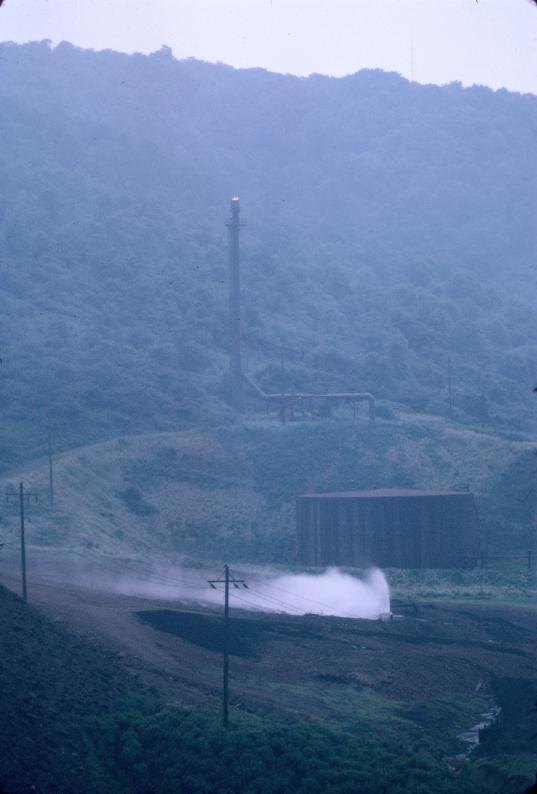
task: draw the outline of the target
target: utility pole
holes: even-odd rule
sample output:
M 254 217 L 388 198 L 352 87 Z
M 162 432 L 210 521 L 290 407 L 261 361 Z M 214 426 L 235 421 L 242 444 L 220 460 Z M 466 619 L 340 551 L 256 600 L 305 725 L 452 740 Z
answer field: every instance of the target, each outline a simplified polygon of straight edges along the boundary
M 224 579 L 220 580 L 208 580 L 210 587 L 217 590 L 216 584 L 224 584 L 224 638 L 223 661 L 223 710 L 222 717 L 223 725 L 226 729 L 229 724 L 229 641 L 230 637 L 229 632 L 229 587 L 231 583 L 237 590 L 241 587 L 248 589 L 248 585 L 241 579 L 230 578 L 229 567 L 226 563 L 224 567 Z
M 33 496 L 37 501 L 37 494 L 27 492 L 25 493 L 22 480 L 19 484 L 19 489 L 18 493 L 19 499 L 20 523 L 20 537 L 21 559 L 22 598 L 23 603 L 27 604 L 27 587 L 26 564 L 25 531 L 25 526 L 24 503 L 25 498 L 31 499 Z M 8 492 L 5 496 L 8 502 L 10 497 L 16 496 L 17 492 Z
M 453 412 L 452 389 L 452 371 L 451 358 L 448 358 L 448 391 L 449 409 L 449 413 L 450 419 L 453 419 Z
M 25 532 L 24 517 L 24 486 L 22 480 L 19 484 L 20 521 L 21 556 L 22 588 L 22 597 L 25 604 L 27 603 L 27 591 L 26 568 Z
M 249 354 L 248 337 L 243 336 L 244 350 L 244 360 L 245 362 L 244 367 L 244 371 L 247 372 L 249 371 Z
M 49 473 L 49 503 L 51 507 L 54 505 L 54 489 L 53 468 L 52 445 L 51 433 L 49 429 L 48 434 L 48 451 Z
M 414 83 L 414 30 L 413 25 L 411 25 L 410 38 L 410 81 Z

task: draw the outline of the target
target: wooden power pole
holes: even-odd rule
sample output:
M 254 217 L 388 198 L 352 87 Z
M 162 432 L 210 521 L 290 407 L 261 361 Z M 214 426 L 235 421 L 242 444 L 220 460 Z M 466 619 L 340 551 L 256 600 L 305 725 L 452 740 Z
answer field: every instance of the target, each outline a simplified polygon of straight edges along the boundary
M 215 590 L 217 584 L 224 584 L 224 637 L 223 660 L 223 708 L 222 717 L 223 725 L 226 729 L 229 724 L 229 644 L 230 640 L 229 623 L 229 587 L 231 583 L 236 589 L 241 587 L 249 588 L 243 579 L 230 578 L 229 567 L 226 563 L 224 567 L 224 579 L 218 580 L 207 580 L 210 586 Z
M 448 358 L 448 391 L 449 409 L 449 413 L 450 419 L 453 419 L 453 411 L 452 388 L 452 369 L 451 358 Z
M 25 527 L 25 517 L 24 506 L 25 498 L 31 499 L 33 497 L 37 500 L 37 494 L 33 493 L 25 492 L 22 480 L 19 484 L 18 498 L 19 496 L 20 529 L 21 570 L 22 594 L 23 603 L 27 604 L 27 585 L 26 562 Z M 7 501 L 11 497 L 15 497 L 18 493 L 9 491 L 6 495 Z
M 27 591 L 26 568 L 25 530 L 24 519 L 24 486 L 22 480 L 19 484 L 20 523 L 21 556 L 22 589 L 22 597 L 25 604 L 27 603 Z
M 49 475 L 49 503 L 51 507 L 54 505 L 54 488 L 53 465 L 52 444 L 52 440 L 50 430 L 48 433 L 48 453 Z

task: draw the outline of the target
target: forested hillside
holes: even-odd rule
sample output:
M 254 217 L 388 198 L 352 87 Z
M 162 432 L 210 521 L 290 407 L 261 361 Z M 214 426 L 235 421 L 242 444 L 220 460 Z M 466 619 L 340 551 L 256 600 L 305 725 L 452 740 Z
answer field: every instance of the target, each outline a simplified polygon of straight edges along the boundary
M 150 56 L 86 51 L 64 44 L 52 49 L 44 42 L 19 46 L 5 43 L 0 49 L 0 338 L 3 465 L 41 452 L 49 423 L 65 447 L 134 432 L 164 430 L 232 420 L 225 401 L 227 284 L 225 222 L 230 194 L 240 193 L 247 224 L 243 236 L 243 285 L 245 341 L 248 370 L 263 387 L 364 389 L 416 411 L 447 414 L 447 359 L 452 361 L 455 419 L 466 423 L 523 430 L 534 427 L 537 348 L 534 317 L 537 177 L 535 151 L 536 98 L 476 87 L 417 85 L 395 74 L 368 70 L 339 80 L 315 75 L 305 79 L 174 58 L 166 48 Z

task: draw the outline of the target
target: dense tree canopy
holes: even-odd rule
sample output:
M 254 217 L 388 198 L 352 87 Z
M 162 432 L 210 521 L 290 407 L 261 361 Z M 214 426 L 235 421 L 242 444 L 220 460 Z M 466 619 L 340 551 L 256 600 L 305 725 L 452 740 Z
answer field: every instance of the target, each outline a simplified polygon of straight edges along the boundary
M 230 415 L 225 402 L 227 277 L 224 222 L 231 193 L 240 192 L 248 225 L 243 234 L 243 295 L 245 344 L 249 371 L 265 387 L 366 389 L 416 410 L 446 413 L 447 358 L 452 360 L 456 419 L 526 429 L 534 411 L 531 394 L 537 356 L 533 314 L 536 172 L 534 151 L 536 98 L 482 87 L 421 86 L 392 73 L 369 69 L 339 80 L 314 74 L 306 79 L 186 60 L 176 62 L 166 48 L 150 56 L 88 51 L 43 43 L 0 46 L 0 108 L 2 143 L 0 150 L 1 397 L 4 408 L 4 444 L 9 454 L 32 455 L 43 441 L 46 422 L 60 428 L 65 443 L 76 444 L 129 432 L 177 428 L 202 419 L 218 423 Z

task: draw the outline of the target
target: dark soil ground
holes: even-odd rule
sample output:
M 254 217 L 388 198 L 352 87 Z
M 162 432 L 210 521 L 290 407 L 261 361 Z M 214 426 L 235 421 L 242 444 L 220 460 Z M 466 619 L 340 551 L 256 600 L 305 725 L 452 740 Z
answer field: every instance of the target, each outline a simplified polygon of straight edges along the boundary
M 419 604 L 417 610 L 391 620 L 356 620 L 313 615 L 297 616 L 232 610 L 231 709 L 234 720 L 245 714 L 274 715 L 341 725 L 363 723 L 365 731 L 381 724 L 394 731 L 416 731 L 417 740 L 435 742 L 451 758 L 463 758 L 465 748 L 456 736 L 479 720 L 479 712 L 494 702 L 502 707 L 503 719 L 483 736 L 482 750 L 488 756 L 513 753 L 531 755 L 537 750 L 537 666 L 537 621 L 535 611 L 520 607 L 439 602 Z M 0 781 L 8 793 L 62 791 L 84 792 L 77 782 L 83 773 L 76 725 L 90 714 L 107 712 L 136 680 L 157 686 L 169 703 L 220 708 L 222 660 L 223 617 L 218 608 L 110 593 L 37 570 L 30 571 L 29 609 L 6 590 L 1 589 L 0 632 L 2 639 L 0 677 L 4 705 L 2 718 Z M 17 578 L 5 566 L 0 569 L 0 581 L 16 590 Z M 57 779 L 56 789 L 46 785 L 52 769 Z
M 19 598 L 0 586 L 0 627 L 1 645 L 0 668 L 1 715 L 0 732 L 0 790 L 12 794 L 23 794 L 51 792 L 83 792 L 86 760 L 81 730 L 83 722 L 94 716 L 106 714 L 116 706 L 129 687 L 137 685 L 135 680 L 130 681 L 118 663 L 116 653 L 72 635 L 69 631 L 34 608 L 25 606 Z

